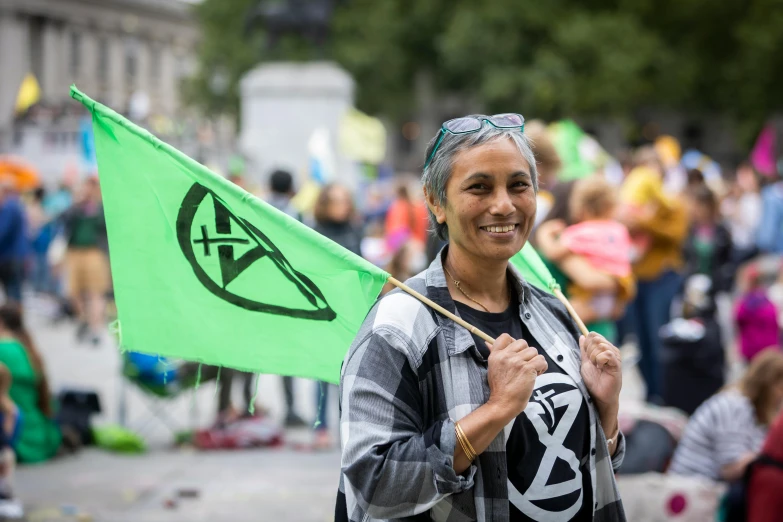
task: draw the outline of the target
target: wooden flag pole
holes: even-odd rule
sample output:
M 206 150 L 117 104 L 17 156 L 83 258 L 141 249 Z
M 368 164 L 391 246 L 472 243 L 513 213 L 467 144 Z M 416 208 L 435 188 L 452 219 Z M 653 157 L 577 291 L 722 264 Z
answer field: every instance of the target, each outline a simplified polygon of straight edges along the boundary
M 393 277 L 389 277 L 388 282 L 406 292 L 432 308 L 465 328 L 473 334 L 494 345 L 495 339 L 447 310 L 426 297 Z
M 577 324 L 578 328 L 584 336 L 588 335 L 589 331 L 585 324 L 579 316 L 571 304 L 561 291 L 559 287 L 555 287 L 554 292 L 555 297 L 564 305 L 571 316 Z
M 470 324 L 418 292 L 393 277 L 389 277 L 388 282 L 406 292 L 466 329 L 473 334 L 494 345 L 495 339 L 476 327 Z M 564 305 L 571 316 L 577 324 L 582 334 L 587 336 L 589 331 L 570 303 L 557 286 L 554 290 L 555 297 Z

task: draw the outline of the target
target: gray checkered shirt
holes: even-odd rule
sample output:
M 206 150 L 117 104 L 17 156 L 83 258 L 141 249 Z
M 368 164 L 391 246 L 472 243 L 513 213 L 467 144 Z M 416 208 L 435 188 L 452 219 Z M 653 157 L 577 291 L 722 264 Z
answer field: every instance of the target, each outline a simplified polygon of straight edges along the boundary
M 358 522 L 375 520 L 506 521 L 509 517 L 509 493 L 507 473 L 506 441 L 510 427 L 502 431 L 464 474 L 456 474 L 452 465 L 456 440 L 454 423 L 487 402 L 490 394 L 486 367 L 469 332 L 404 292 L 396 290 L 383 297 L 368 314 L 344 362 L 341 377 L 341 442 L 342 450 L 340 491 L 345 494 L 348 520 Z M 595 521 L 625 521 L 625 516 L 614 476 L 624 457 L 625 441 L 621 434 L 614 458 L 609 457 L 606 440 L 594 406 L 581 378 L 577 328 L 562 305 L 554 297 L 528 285 L 510 263 L 520 300 L 520 318 L 551 359 L 576 382 L 589 407 L 591 456 L 590 467 Z M 440 254 L 428 269 L 406 283 L 453 313 L 457 313 L 446 284 Z

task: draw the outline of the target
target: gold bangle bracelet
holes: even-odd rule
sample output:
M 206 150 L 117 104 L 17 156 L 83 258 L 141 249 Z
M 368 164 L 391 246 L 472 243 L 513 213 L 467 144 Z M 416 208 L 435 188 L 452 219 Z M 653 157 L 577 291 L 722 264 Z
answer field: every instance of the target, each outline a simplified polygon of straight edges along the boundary
M 455 429 L 457 437 L 464 452 L 470 461 L 475 460 L 478 456 L 475 450 L 472 446 L 462 428 L 457 421 L 455 424 Z
M 472 454 L 470 450 L 467 446 L 465 441 L 463 437 L 457 434 L 457 438 L 462 449 L 468 460 L 472 462 L 476 457 Z

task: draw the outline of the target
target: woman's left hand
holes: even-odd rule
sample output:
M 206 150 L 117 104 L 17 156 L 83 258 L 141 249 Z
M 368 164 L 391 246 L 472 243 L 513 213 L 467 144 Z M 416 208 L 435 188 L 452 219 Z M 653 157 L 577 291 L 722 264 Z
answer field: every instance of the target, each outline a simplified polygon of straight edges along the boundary
M 600 414 L 612 412 L 616 415 L 616 411 L 619 404 L 619 396 L 622 385 L 622 375 L 621 356 L 619 350 L 602 336 L 594 332 L 590 332 L 587 336 L 581 336 L 579 340 L 581 355 L 581 374 L 584 382 L 598 409 Z

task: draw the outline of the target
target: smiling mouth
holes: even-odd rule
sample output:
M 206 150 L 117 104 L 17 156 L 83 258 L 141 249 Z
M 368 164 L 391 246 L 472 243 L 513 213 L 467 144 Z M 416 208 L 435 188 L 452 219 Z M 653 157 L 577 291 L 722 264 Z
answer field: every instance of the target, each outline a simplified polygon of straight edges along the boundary
M 507 225 L 500 225 L 482 226 L 479 228 L 487 232 L 496 233 L 506 233 L 514 231 L 518 226 L 518 224 L 511 224 Z

